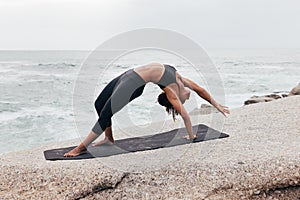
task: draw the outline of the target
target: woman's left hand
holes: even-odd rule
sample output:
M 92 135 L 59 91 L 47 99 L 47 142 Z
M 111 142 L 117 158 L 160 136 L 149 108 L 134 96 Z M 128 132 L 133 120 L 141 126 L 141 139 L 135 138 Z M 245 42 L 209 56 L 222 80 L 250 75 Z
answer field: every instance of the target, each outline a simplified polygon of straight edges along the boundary
M 188 140 L 192 140 L 196 138 L 196 135 L 193 135 L 195 136 L 191 139 L 189 135 L 184 136 L 183 138 Z

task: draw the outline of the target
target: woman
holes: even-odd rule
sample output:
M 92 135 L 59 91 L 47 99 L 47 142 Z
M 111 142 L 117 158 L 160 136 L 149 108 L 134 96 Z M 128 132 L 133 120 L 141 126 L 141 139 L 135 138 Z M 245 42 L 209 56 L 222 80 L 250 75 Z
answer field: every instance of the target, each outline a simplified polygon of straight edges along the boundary
M 97 146 L 106 143 L 114 143 L 114 139 L 112 133 L 112 128 L 111 117 L 131 101 L 141 95 L 146 84 L 150 82 L 157 84 L 163 91 L 159 96 L 158 99 L 159 104 L 165 107 L 167 112 L 172 114 L 175 121 L 175 114 L 180 114 L 184 121 L 188 134 L 185 138 L 191 140 L 192 140 L 196 137 L 193 132 L 190 118 L 183 105 L 190 96 L 190 92 L 188 88 L 196 92 L 199 96 L 207 101 L 219 110 L 224 116 L 230 113 L 228 108 L 217 103 L 210 95 L 207 91 L 192 81 L 180 75 L 173 66 L 157 63 L 152 63 L 134 69 L 130 69 L 114 79 L 107 85 L 95 101 L 95 105 L 99 118 L 92 130 L 83 142 L 78 146 L 64 155 L 67 157 L 71 157 L 79 155 L 83 153 L 87 150 L 86 147 L 90 144 L 104 131 L 105 133 L 105 138 L 101 141 L 100 141 L 92 145 Z

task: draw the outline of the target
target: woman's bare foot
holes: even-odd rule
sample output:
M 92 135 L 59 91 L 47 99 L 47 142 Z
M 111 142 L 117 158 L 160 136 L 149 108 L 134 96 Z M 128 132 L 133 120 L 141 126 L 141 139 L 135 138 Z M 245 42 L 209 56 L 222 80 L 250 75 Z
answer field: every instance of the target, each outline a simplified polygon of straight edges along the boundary
M 114 144 L 114 140 L 111 136 L 111 138 L 105 137 L 104 139 L 100 141 L 93 144 L 91 145 L 94 146 L 99 146 L 103 144 Z
M 77 146 L 77 147 L 68 152 L 64 154 L 64 157 L 74 157 L 84 153 L 86 153 L 87 149 L 84 147 Z

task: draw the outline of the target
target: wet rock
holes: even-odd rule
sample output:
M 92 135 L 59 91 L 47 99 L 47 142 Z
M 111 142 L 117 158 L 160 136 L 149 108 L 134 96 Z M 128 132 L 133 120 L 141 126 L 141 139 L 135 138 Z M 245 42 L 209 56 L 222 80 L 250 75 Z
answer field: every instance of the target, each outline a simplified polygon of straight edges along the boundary
M 274 92 L 274 93 L 266 95 L 260 96 L 253 96 L 249 99 L 244 102 L 244 105 L 254 104 L 255 103 L 268 102 L 279 99 L 284 98 L 288 96 L 289 95 L 283 92 Z
M 244 102 L 244 105 L 255 104 L 253 103 L 269 102 L 278 99 L 284 98 L 289 96 L 300 95 L 300 83 L 289 92 L 275 92 L 271 94 L 260 96 L 253 96 L 249 99 Z
M 276 94 L 272 94 L 268 95 L 265 95 L 265 97 L 276 99 L 278 99 L 282 98 L 280 95 Z
M 256 103 L 267 102 L 273 101 L 275 99 L 270 97 L 264 96 L 252 96 L 252 97 L 244 102 L 244 105 L 248 105 Z
M 298 95 L 300 95 L 300 83 L 290 91 L 289 96 Z

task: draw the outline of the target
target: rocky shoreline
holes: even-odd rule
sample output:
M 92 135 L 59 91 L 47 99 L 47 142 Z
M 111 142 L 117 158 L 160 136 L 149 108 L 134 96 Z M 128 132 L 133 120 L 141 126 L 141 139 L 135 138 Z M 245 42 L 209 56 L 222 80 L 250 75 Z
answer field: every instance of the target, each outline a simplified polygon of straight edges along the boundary
M 73 161 L 46 161 L 43 156 L 43 151 L 47 149 L 75 145 L 80 141 L 75 140 L 52 144 L 28 150 L 1 155 L 0 160 L 0 195 L 1 199 L 211 199 L 287 199 L 298 200 L 300 196 L 300 157 L 299 144 L 300 138 L 299 121 L 300 115 L 295 106 L 300 104 L 300 96 L 292 96 L 267 103 L 254 104 L 231 110 L 232 114 L 223 122 L 221 129 L 230 135 L 229 138 L 154 150 L 93 159 Z M 223 119 L 221 115 L 214 112 L 206 115 L 192 115 L 192 124 L 203 123 L 220 130 L 220 125 L 215 123 L 216 119 Z M 163 123 L 165 129 L 183 126 L 183 122 L 178 120 L 175 124 L 171 120 Z M 161 131 L 159 123 L 148 129 L 150 134 L 154 131 Z M 123 133 L 114 133 L 118 136 Z M 132 131 L 138 133 L 133 127 Z
M 249 99 L 244 102 L 244 105 L 248 105 L 256 103 L 267 102 L 268 102 L 279 99 L 289 97 L 289 96 L 300 95 L 300 83 L 289 92 L 284 91 L 276 92 L 267 95 L 259 96 L 253 96 Z

